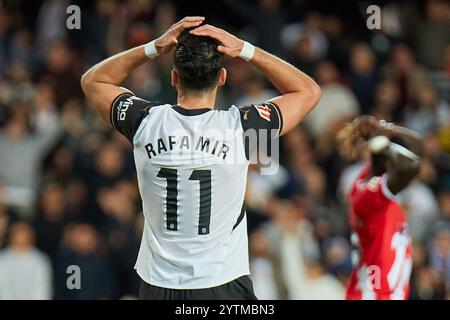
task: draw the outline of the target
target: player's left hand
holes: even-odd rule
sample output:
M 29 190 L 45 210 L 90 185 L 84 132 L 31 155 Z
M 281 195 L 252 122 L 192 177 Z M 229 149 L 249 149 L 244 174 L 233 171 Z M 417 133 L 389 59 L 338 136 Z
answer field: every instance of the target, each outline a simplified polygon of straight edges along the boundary
M 354 119 L 352 123 L 353 127 L 355 130 L 359 135 L 361 137 L 365 140 L 367 140 L 377 134 L 378 128 L 378 122 L 375 117 L 368 115 L 363 115 Z
M 190 33 L 199 36 L 204 36 L 212 38 L 216 40 L 221 44 L 217 46 L 217 51 L 218 51 L 229 56 L 233 58 L 238 57 L 244 45 L 244 41 L 231 34 L 224 30 L 211 25 L 206 24 L 201 26 L 190 31 Z
M 384 120 L 380 120 L 378 121 L 377 122 L 377 126 L 378 134 L 381 134 L 386 136 L 389 137 L 393 136 L 395 133 L 395 126 L 392 122 L 388 122 Z
M 188 16 L 179 21 L 171 26 L 166 32 L 155 41 L 155 46 L 159 54 L 161 54 L 170 52 L 173 47 L 178 43 L 177 39 L 183 30 L 191 28 L 197 27 L 203 23 L 205 17 L 199 16 Z

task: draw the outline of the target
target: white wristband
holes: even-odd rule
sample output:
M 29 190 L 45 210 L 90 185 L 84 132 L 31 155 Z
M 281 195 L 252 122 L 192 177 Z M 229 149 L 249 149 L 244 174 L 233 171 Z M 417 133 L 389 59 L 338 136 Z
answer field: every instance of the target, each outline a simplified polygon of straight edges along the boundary
M 377 136 L 369 140 L 368 145 L 371 152 L 377 154 L 390 145 L 390 140 L 385 136 Z
M 154 40 L 150 42 L 146 44 L 145 43 L 144 49 L 145 53 L 148 58 L 153 59 L 158 56 L 159 56 L 159 52 L 158 54 L 155 44 L 155 40 Z
M 253 45 L 248 42 L 244 41 L 244 44 L 242 49 L 239 55 L 239 57 L 248 62 L 249 61 L 251 60 L 254 54 L 255 48 Z

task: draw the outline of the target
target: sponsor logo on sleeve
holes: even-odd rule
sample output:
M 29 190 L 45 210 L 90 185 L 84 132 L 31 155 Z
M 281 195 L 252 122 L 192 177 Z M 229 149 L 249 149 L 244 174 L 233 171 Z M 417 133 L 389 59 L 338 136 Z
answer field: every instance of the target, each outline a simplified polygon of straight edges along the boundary
M 379 190 L 380 184 L 381 182 L 380 177 L 372 177 L 369 181 L 359 180 L 357 180 L 356 184 L 356 188 L 361 191 L 363 191 L 366 189 L 367 189 L 372 192 L 376 192 Z
M 265 105 L 255 105 L 255 107 L 261 117 L 266 120 L 270 122 L 271 118 L 271 113 L 269 107 Z
M 118 108 L 118 117 L 120 121 L 122 121 L 126 119 L 128 109 L 133 105 L 133 100 L 137 99 L 137 97 L 133 96 L 127 97 L 125 101 L 121 101 Z

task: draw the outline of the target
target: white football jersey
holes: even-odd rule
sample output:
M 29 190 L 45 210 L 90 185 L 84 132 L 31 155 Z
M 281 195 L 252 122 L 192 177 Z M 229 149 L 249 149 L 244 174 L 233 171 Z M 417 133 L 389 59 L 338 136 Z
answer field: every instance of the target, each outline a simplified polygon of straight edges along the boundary
M 200 109 L 188 110 L 178 106 L 148 102 L 129 93 L 125 93 L 116 98 L 112 106 L 111 124 L 133 144 L 139 189 L 142 200 L 145 223 L 140 249 L 135 268 L 142 279 L 153 286 L 176 289 L 191 289 L 208 288 L 225 284 L 249 273 L 248 240 L 244 204 L 249 154 L 252 150 L 252 141 L 248 142 L 243 136 L 251 129 L 271 131 L 265 135 L 267 142 L 277 136 L 283 124 L 278 107 L 272 103 L 247 106 L 239 109 L 233 106 L 227 110 Z

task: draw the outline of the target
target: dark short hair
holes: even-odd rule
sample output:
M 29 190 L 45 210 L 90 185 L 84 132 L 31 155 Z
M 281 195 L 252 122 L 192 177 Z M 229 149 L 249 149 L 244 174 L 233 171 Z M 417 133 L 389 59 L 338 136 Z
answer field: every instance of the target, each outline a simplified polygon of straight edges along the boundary
M 217 41 L 211 38 L 202 36 L 191 35 L 188 30 L 184 30 L 178 38 L 178 43 L 175 50 L 174 57 L 174 65 L 179 75 L 180 83 L 181 87 L 188 90 L 199 91 L 206 91 L 213 88 L 217 83 L 220 75 L 220 71 L 223 66 L 224 58 L 223 54 L 217 51 Z

